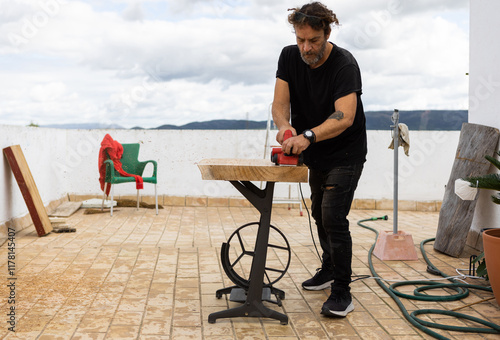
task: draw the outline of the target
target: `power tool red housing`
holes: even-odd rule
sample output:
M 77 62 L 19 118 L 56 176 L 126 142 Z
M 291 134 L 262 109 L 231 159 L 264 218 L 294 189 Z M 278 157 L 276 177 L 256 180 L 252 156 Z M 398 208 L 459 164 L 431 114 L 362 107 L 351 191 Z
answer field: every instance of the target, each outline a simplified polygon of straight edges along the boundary
M 275 147 L 277 148 L 272 148 L 271 161 L 277 165 L 284 165 L 295 166 L 303 164 L 302 155 L 294 155 L 286 154 L 283 152 L 281 147 Z M 293 136 L 291 130 L 286 130 L 284 134 L 284 141 Z

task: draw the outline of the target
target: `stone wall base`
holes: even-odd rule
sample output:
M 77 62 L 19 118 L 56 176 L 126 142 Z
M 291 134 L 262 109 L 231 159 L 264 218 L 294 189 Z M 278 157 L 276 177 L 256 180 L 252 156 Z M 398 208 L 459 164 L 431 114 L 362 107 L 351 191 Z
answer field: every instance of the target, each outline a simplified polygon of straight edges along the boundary
M 165 206 L 183 206 L 206 207 L 247 207 L 251 206 L 248 200 L 242 197 L 219 198 L 215 197 L 191 196 L 172 196 L 162 195 L 158 197 L 158 204 Z M 437 212 L 440 210 L 442 201 L 404 201 L 400 200 L 398 203 L 398 210 L 403 211 Z M 393 210 L 393 201 L 385 199 L 355 199 L 352 205 L 352 209 L 365 210 Z M 70 201 L 83 201 L 88 199 L 97 198 L 102 199 L 102 196 L 70 195 Z M 299 204 L 298 200 L 292 200 L 288 203 L 283 200 L 279 200 L 279 203 L 275 203 L 275 206 L 286 206 L 291 205 L 291 207 L 298 208 Z M 142 196 L 141 201 L 153 205 L 155 201 L 154 196 Z M 115 199 L 129 199 L 136 200 L 136 196 L 115 196 Z M 308 197 L 305 202 L 309 207 L 311 202 Z

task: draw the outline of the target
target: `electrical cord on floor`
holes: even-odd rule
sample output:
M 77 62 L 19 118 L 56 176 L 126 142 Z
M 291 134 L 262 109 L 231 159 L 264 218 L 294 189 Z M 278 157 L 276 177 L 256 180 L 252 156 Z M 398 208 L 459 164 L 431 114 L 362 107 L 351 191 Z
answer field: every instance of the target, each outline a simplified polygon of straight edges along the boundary
M 432 273 L 436 273 L 452 283 L 440 283 L 433 281 L 422 280 L 398 282 L 388 286 L 383 283 L 383 279 L 379 278 L 373 266 L 372 255 L 376 242 L 371 247 L 368 254 L 368 260 L 370 271 L 380 287 L 394 300 L 407 320 L 414 326 L 424 332 L 438 339 L 449 339 L 437 333 L 428 327 L 450 331 L 497 334 L 500 334 L 500 326 L 484 320 L 464 314 L 453 311 L 432 309 L 425 309 L 415 310 L 410 314 L 398 297 L 424 301 L 454 301 L 466 297 L 469 293 L 469 289 L 475 289 L 492 292 L 491 288 L 482 286 L 456 282 L 455 277 L 448 276 L 433 265 L 428 258 L 423 245 L 436 239 L 432 238 L 420 242 L 420 250 L 428 266 L 428 271 Z M 466 319 L 488 327 L 489 328 L 452 326 L 426 321 L 416 317 L 421 314 L 434 314 L 451 316 L 462 319 Z M 457 294 L 446 296 L 427 295 L 421 292 L 439 288 L 447 288 L 456 291 Z M 425 285 L 414 290 L 414 295 L 404 294 L 396 290 L 396 288 L 405 285 Z M 374 217 L 358 221 L 358 225 L 374 232 L 377 240 L 379 234 L 377 230 L 363 224 L 363 222 L 387 219 L 385 217 Z
M 302 201 L 308 216 L 309 226 L 311 237 L 316 253 L 321 263 L 322 263 L 322 258 L 319 253 L 315 240 L 313 233 L 311 220 L 311 216 L 303 195 L 303 192 L 301 187 L 301 183 L 299 181 L 299 188 Z

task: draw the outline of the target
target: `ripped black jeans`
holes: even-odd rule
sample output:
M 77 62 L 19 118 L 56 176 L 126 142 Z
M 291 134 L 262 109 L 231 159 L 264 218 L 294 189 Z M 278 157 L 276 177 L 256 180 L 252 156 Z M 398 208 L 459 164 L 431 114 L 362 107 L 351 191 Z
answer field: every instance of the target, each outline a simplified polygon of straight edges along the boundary
M 321 247 L 323 252 L 322 257 L 322 270 L 333 271 L 334 275 L 334 282 L 331 288 L 350 290 L 349 286 L 352 272 L 351 266 L 352 260 L 352 240 L 349 228 L 349 222 L 347 218 L 353 199 L 354 193 L 363 169 L 363 163 L 353 165 L 336 167 L 327 172 L 310 169 L 309 183 L 311 189 L 312 211 L 312 215 L 316 223 Z

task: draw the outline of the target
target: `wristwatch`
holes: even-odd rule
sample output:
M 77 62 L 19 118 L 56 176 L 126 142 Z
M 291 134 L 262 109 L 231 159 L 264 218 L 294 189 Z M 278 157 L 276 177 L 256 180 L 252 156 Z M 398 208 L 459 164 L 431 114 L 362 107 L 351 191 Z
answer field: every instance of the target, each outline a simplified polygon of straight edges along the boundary
M 309 140 L 312 145 L 314 143 L 316 139 L 316 135 L 315 134 L 312 130 L 308 129 L 304 131 L 303 130 L 303 134 L 305 138 Z

